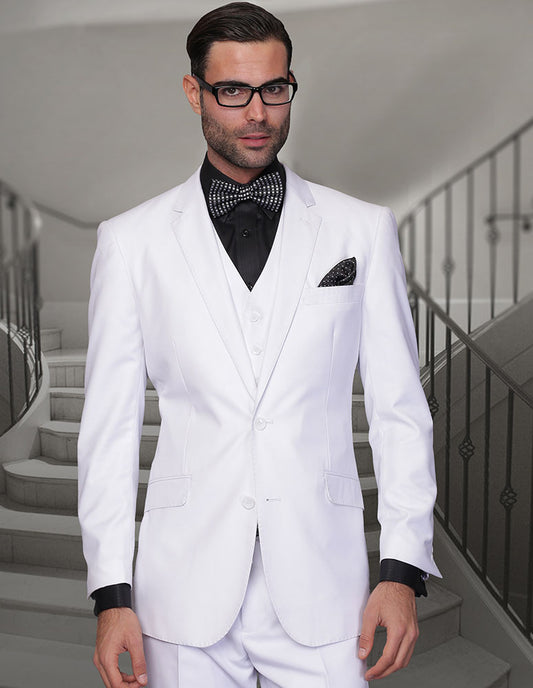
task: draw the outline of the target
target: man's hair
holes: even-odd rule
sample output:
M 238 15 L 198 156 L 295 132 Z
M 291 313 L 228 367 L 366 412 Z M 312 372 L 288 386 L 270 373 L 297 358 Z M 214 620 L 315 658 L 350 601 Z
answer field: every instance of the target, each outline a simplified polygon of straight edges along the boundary
M 285 46 L 287 51 L 288 67 L 290 67 L 292 55 L 292 42 L 282 22 L 265 9 L 248 2 L 232 2 L 209 12 L 199 19 L 188 36 L 186 47 L 191 63 L 191 74 L 204 78 L 210 49 L 213 43 L 221 41 L 252 42 L 257 42 L 275 39 L 281 41 Z

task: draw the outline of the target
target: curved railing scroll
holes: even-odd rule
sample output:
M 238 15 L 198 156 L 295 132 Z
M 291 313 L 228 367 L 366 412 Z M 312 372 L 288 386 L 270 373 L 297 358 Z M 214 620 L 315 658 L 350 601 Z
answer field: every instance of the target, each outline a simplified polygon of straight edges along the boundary
M 39 313 L 41 302 L 39 287 L 38 252 L 38 240 L 41 223 L 39 215 L 33 204 L 5 182 L 0 181 L 0 391 L 0 435 L 16 424 L 29 407 L 39 391 L 42 373 Z

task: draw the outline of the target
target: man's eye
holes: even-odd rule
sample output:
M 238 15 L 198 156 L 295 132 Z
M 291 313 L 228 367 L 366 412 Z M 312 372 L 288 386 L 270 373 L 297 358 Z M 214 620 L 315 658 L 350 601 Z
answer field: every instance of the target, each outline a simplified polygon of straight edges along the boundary
M 264 87 L 264 92 L 269 95 L 277 95 L 281 93 L 283 86 L 279 84 L 274 84 Z
M 224 97 L 232 98 L 242 95 L 243 91 L 240 87 L 234 86 L 221 87 L 219 93 Z

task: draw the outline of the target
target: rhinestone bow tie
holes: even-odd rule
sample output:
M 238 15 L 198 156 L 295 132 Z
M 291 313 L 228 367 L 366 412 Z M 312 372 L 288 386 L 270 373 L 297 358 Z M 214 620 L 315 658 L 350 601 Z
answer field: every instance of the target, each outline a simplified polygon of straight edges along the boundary
M 278 171 L 263 175 L 250 184 L 244 185 L 217 179 L 212 180 L 208 198 L 209 209 L 213 217 L 218 217 L 229 212 L 240 202 L 251 200 L 264 209 L 275 212 L 279 211 L 282 204 L 284 192 L 281 176 Z

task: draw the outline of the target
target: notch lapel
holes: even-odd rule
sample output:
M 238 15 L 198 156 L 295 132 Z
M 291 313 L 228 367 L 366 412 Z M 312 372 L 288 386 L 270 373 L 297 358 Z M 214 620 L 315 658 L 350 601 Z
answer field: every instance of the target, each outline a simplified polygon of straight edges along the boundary
M 292 323 L 301 295 L 316 243 L 322 219 L 314 210 L 315 201 L 307 183 L 285 167 L 287 175 L 287 188 L 283 214 L 281 220 L 281 250 L 278 279 L 269 335 L 265 349 L 263 365 L 259 379 L 256 404 L 259 404 L 269 381 Z
M 236 312 L 232 295 L 227 281 L 217 242 L 217 237 L 208 213 L 199 178 L 199 170 L 190 179 L 181 186 L 174 209 L 172 228 L 174 234 L 209 313 L 244 385 L 253 400 L 256 395 L 256 383 L 239 320 Z

